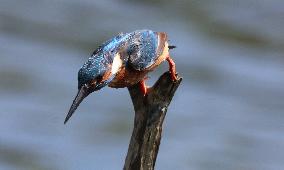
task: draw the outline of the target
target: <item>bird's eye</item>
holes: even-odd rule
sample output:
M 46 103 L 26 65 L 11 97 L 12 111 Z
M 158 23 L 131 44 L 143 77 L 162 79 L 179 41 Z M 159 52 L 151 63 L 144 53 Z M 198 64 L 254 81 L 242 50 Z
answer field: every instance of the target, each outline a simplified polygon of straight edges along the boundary
M 99 75 L 100 76 L 97 76 L 96 80 L 97 78 L 97 82 L 100 82 L 102 80 L 103 76 Z

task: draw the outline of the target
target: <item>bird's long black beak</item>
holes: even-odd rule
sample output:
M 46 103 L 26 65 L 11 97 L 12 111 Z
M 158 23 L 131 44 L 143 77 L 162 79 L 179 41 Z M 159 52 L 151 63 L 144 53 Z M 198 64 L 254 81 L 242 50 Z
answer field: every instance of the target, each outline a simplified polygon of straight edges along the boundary
M 73 101 L 73 102 L 65 119 L 64 124 L 66 124 L 66 123 L 70 118 L 73 114 L 79 105 L 83 100 L 86 97 L 92 92 L 87 86 L 82 86 L 79 90 L 74 100 Z

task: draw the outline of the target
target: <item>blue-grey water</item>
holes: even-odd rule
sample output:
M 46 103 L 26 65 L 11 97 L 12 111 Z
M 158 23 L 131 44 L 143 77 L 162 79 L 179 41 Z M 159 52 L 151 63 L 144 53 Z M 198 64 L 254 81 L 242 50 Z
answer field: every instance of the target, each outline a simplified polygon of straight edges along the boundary
M 65 170 L 122 169 L 133 125 L 133 110 L 130 98 L 126 89 L 115 89 L 105 88 L 91 95 L 85 100 L 67 125 L 63 125 L 64 119 L 77 90 L 77 71 L 94 49 L 104 41 L 121 32 L 126 32 L 146 28 L 169 33 L 170 43 L 179 47 L 170 53 L 176 62 L 178 72 L 184 79 L 171 104 L 165 121 L 162 141 L 155 169 L 166 170 L 180 169 L 185 170 L 279 170 L 284 169 L 284 0 L 198 0 L 160 1 L 98 0 L 59 0 L 0 0 L 0 170 Z M 168 67 L 165 63 L 153 73 L 148 83 L 152 84 Z

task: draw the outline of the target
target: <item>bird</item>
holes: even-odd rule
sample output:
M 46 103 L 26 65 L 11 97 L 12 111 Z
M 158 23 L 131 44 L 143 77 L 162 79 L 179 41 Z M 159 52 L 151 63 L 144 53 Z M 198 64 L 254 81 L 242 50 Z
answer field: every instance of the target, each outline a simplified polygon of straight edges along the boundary
M 113 88 L 122 88 L 131 86 L 138 83 L 142 93 L 145 97 L 147 94 L 147 87 L 145 83 L 148 73 L 152 71 L 160 65 L 163 61 L 167 61 L 169 65 L 169 69 L 172 81 L 176 81 L 177 80 L 175 63 L 171 57 L 170 58 L 169 50 L 175 48 L 176 46 L 169 45 L 167 33 L 163 32 L 157 32 L 145 29 L 146 30 L 138 30 L 128 33 L 121 33 L 105 42 L 94 51 L 91 56 L 78 71 L 78 91 L 74 100 L 64 121 L 64 125 L 68 121 L 84 98 L 93 92 L 97 91 L 106 86 Z

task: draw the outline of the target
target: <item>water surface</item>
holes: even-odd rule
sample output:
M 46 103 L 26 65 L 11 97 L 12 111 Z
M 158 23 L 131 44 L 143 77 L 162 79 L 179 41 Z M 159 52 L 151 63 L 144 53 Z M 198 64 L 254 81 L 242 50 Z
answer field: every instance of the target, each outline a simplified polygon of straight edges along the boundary
M 67 125 L 63 125 L 64 119 L 77 90 L 77 72 L 79 68 L 99 44 L 120 32 L 128 32 L 146 28 L 169 33 L 171 44 L 179 46 L 172 53 L 178 71 L 185 79 L 175 95 L 166 117 L 162 141 L 156 165 L 157 169 L 170 170 L 174 169 L 219 170 L 235 169 L 250 170 L 278 170 L 284 168 L 284 47 L 284 2 L 280 0 L 262 0 L 164 1 L 119 1 L 63 0 L 59 1 L 37 0 L 22 1 L 3 0 L 0 6 L 0 163 L 0 169 L 6 170 L 25 169 L 29 170 L 62 169 L 122 169 L 133 125 L 133 109 L 127 90 L 105 88 L 89 97 L 85 100 Z M 153 84 L 158 77 L 167 69 L 167 64 L 164 64 L 150 76 L 149 84 Z

